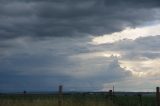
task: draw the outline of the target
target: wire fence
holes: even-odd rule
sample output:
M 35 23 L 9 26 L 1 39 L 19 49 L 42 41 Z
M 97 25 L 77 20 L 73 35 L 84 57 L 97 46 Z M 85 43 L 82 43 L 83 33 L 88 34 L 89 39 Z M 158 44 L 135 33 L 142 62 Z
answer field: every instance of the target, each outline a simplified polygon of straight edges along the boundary
M 53 106 L 94 106 L 111 106 L 109 105 L 116 106 L 160 106 L 160 88 L 158 87 L 156 87 L 155 92 L 119 92 L 115 91 L 115 87 L 113 86 L 111 90 L 105 91 L 87 92 L 67 92 L 66 93 L 65 88 L 63 85 L 59 85 L 56 92 L 42 94 L 41 92 L 39 93 L 30 93 L 26 91 L 23 92 L 15 95 L 7 95 L 9 96 L 1 94 L 0 99 L 0 106 L 8 106 L 6 105 L 1 105 L 1 103 L 5 97 L 8 100 L 10 98 L 14 100 L 16 98 L 18 101 L 24 99 L 24 100 L 28 100 L 33 102 L 36 101 L 37 103 L 38 99 L 40 101 L 44 101 L 47 97 L 47 101 L 52 101 L 52 103 L 56 103 Z M 107 104 L 109 103 L 110 105 Z M 95 104 L 97 105 L 92 105 Z M 11 104 L 10 106 L 12 106 Z

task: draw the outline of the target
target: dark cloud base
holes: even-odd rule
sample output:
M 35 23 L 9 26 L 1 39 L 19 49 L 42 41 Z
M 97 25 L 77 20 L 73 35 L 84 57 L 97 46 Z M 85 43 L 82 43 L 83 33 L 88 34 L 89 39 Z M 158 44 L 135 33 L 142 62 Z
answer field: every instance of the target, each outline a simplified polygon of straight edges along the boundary
M 158 20 L 159 16 L 158 17 L 154 17 L 156 13 L 154 10 L 155 8 L 159 8 L 160 4 L 159 0 L 115 0 L 117 1 L 111 0 L 80 0 L 82 1 L 76 0 L 37 0 L 13 0 L 15 1 L 7 0 L 0 0 L 1 4 L 0 5 L 0 39 L 10 39 L 21 36 L 41 37 L 52 36 L 64 37 L 65 36 L 69 37 L 70 36 L 74 37 L 75 36 L 86 36 L 91 35 L 96 36 L 122 30 L 127 27 L 134 27 L 139 25 L 143 25 L 146 22 L 151 22 L 155 20 Z

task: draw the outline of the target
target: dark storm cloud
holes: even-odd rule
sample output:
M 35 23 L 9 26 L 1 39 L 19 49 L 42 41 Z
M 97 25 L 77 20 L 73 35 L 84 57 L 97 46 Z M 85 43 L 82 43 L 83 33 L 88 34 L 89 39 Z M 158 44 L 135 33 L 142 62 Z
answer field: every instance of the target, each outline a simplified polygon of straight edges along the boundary
M 126 72 L 118 65 L 118 61 L 114 61 L 114 58 L 97 58 L 82 60 L 84 59 L 73 57 L 76 55 L 90 52 L 90 46 L 84 38 L 75 39 L 69 38 L 64 38 L 54 37 L 56 38 L 45 40 L 32 41 L 23 38 L 19 38 L 14 41 L 9 41 L 11 45 L 17 45 L 13 49 L 9 49 L 5 51 L 0 52 L 4 56 L 1 56 L 0 61 L 0 91 L 18 91 L 29 90 L 33 91 L 33 90 L 37 91 L 42 90 L 46 91 L 51 90 L 57 90 L 57 86 L 62 83 L 65 87 L 65 90 L 70 90 L 74 89 L 81 90 L 98 90 L 102 88 L 103 83 L 110 82 L 117 80 L 122 80 L 129 76 L 131 76 L 131 72 Z
M 80 0 L 82 1 L 76 0 L 13 0 L 0 0 L 0 38 L 5 39 L 12 38 L 20 36 L 33 36 L 37 37 L 54 36 L 78 36 L 95 35 L 99 35 L 109 33 L 111 33 L 115 31 L 119 31 L 129 26 L 134 27 L 138 25 L 143 25 L 144 22 L 148 21 L 152 21 L 156 20 L 155 16 L 155 8 L 159 8 L 160 2 L 157 0 L 115 0 L 117 1 L 109 0 Z
M 128 8 L 130 4 L 131 7 L 136 7 L 140 6 L 141 8 L 146 7 L 155 7 L 160 5 L 160 4 L 159 0 L 104 0 L 106 4 L 109 4 L 107 5 L 112 4 L 110 5 L 119 4 L 119 5 L 122 4 L 123 5 L 128 4 Z

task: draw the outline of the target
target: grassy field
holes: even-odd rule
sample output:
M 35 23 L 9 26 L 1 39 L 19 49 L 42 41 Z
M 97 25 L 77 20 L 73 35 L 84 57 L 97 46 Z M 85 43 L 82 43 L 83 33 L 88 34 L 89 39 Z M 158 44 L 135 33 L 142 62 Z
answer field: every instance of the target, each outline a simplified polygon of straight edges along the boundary
M 62 106 L 155 106 L 155 97 L 153 96 L 142 96 L 142 98 L 140 101 L 140 97 L 136 95 L 128 96 L 127 95 L 115 96 L 112 98 L 106 95 L 98 94 L 70 94 L 68 95 L 64 95 L 63 97 L 63 101 Z M 39 95 L 32 95 L 26 94 L 28 95 L 1 95 L 0 98 L 0 106 L 58 106 L 58 102 L 59 98 L 58 95 L 50 95 L 52 94 L 45 95 L 47 94 Z

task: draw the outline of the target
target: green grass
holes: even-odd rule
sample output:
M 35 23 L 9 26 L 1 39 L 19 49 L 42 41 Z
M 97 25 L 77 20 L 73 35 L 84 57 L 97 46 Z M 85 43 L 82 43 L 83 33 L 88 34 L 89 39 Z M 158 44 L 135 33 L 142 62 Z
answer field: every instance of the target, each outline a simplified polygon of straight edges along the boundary
M 115 100 L 115 104 L 117 104 L 119 106 L 141 106 L 142 103 L 142 106 L 156 106 L 155 102 L 156 104 L 155 97 L 153 96 L 142 96 L 142 100 L 140 100 L 140 97 L 136 96 L 121 96 L 113 98 L 115 99 L 114 102 Z
M 77 94 L 73 94 L 71 95 L 64 95 L 63 97 L 63 101 L 62 106 L 141 106 L 140 100 L 138 96 L 115 96 L 112 101 L 104 95 L 89 95 Z M 58 106 L 58 95 L 2 95 L 4 96 L 0 96 L 0 106 Z M 155 106 L 155 97 L 153 96 L 142 96 L 142 106 Z

